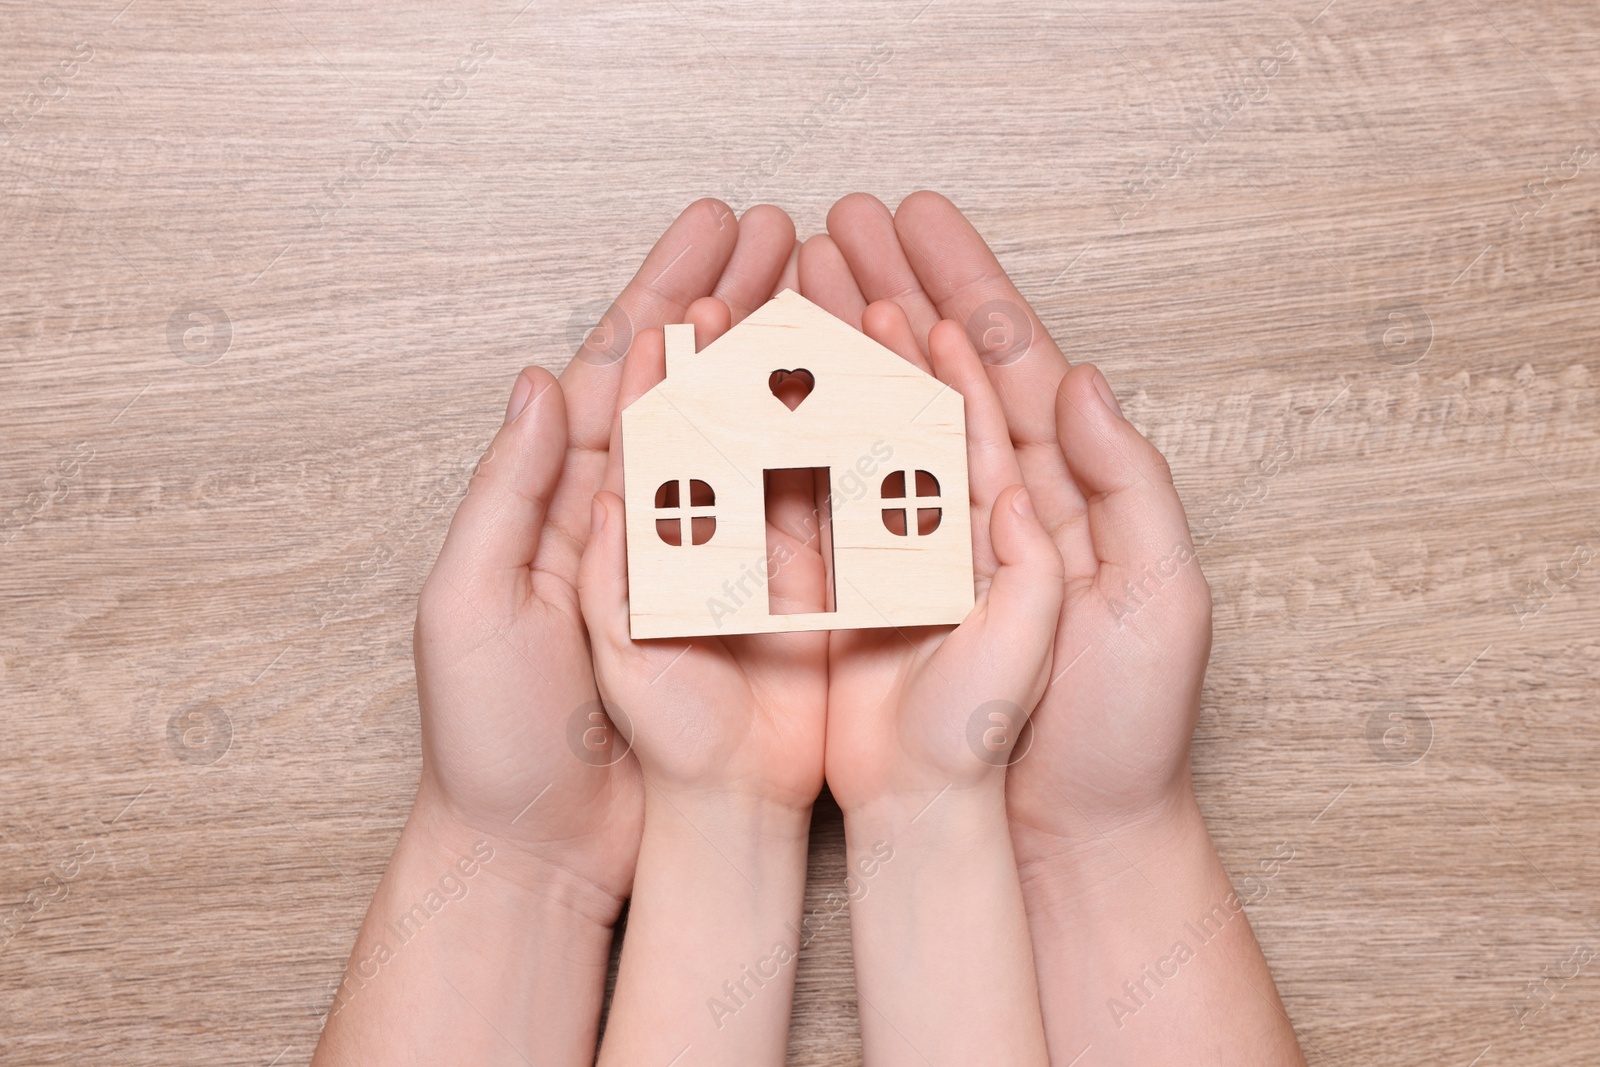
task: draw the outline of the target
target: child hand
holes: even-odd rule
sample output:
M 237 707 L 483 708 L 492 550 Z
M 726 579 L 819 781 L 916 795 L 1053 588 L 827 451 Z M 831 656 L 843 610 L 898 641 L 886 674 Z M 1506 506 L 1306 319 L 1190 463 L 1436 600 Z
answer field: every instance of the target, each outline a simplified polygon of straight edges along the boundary
M 989 714 L 997 709 L 1010 721 L 1010 742 L 1045 688 L 1062 593 L 1061 562 L 1038 519 L 1008 436 L 1003 410 L 966 335 L 953 321 L 936 324 L 930 336 L 931 368 L 916 345 L 908 322 L 898 306 L 885 300 L 865 310 L 865 333 L 960 392 L 965 399 L 969 483 L 976 603 L 966 620 L 954 630 L 933 627 L 835 631 L 829 641 L 827 780 L 846 813 L 891 798 L 918 796 L 925 800 L 945 789 L 1003 788 L 1006 751 L 974 753 L 969 726 L 976 722 L 990 729 Z
M 1060 551 L 1065 575 L 1065 604 L 1055 636 L 1053 677 L 1033 717 L 1031 748 L 1009 771 L 1008 798 L 1019 861 L 1025 864 L 1071 842 L 1097 839 L 1099 830 L 1156 819 L 1189 798 L 1188 757 L 1210 645 L 1210 597 L 1165 460 L 1121 415 L 1101 373 L 1086 364 L 1073 370 L 970 223 L 943 196 L 924 192 L 909 196 L 893 217 L 879 201 L 859 194 L 840 200 L 829 215 L 830 235 L 806 242 L 799 263 L 802 288 L 834 304 L 830 311 L 859 314 L 864 301 L 891 295 L 912 325 L 907 351 L 927 350 L 932 325 L 941 315 L 969 323 L 969 332 L 985 342 L 984 367 L 1000 398 L 1022 474 L 1040 517 Z
M 664 379 L 665 348 L 662 330 L 642 334 L 628 354 L 603 490 L 594 496 L 591 538 L 583 556 L 579 585 L 600 691 L 615 717 L 626 717 L 645 784 L 645 828 L 617 986 L 601 1056 L 601 1063 L 669 1062 L 692 1045 L 698 1063 L 782 1064 L 798 946 L 792 930 L 800 917 L 810 810 L 822 784 L 827 633 L 817 632 L 635 641 L 630 636 L 620 435 L 620 410 Z M 777 487 L 768 508 L 769 540 L 786 563 L 769 569 L 771 597 L 797 611 L 820 611 L 825 604 L 826 576 L 817 538 L 801 541 L 789 529 L 816 530 L 817 489 L 808 475 Z M 715 300 L 701 300 L 688 310 L 701 348 L 729 327 L 729 310 Z
M 827 634 L 823 632 L 634 641 L 629 634 L 620 411 L 665 378 L 665 354 L 662 330 L 641 334 L 627 357 L 603 487 L 593 498 L 593 534 L 583 556 L 579 588 L 591 639 L 597 681 L 607 705 L 620 708 L 634 727 L 633 745 L 648 786 L 669 798 L 722 793 L 808 812 L 821 787 Z M 770 512 L 772 543 L 783 545 L 784 566 L 771 568 L 770 595 L 800 611 L 821 611 L 827 589 L 823 561 L 816 537 L 804 542 L 788 531 L 806 524 L 783 522 L 790 513 L 810 515 L 816 507 L 815 488 L 810 479 L 785 485 Z M 690 308 L 698 348 L 711 343 L 730 326 L 728 308 L 709 298 Z
M 865 1059 L 873 1063 L 982 1062 L 1045 1063 L 1045 1041 L 1023 901 L 1005 815 L 1004 766 L 1017 730 L 1045 688 L 1062 594 L 1062 561 L 1035 513 L 1008 436 L 1003 411 L 967 338 L 953 322 L 939 322 L 928 337 L 933 372 L 964 397 L 976 604 L 959 627 L 838 631 L 829 640 L 827 779 L 845 814 L 852 892 L 852 929 Z M 874 339 L 928 370 L 901 308 L 885 301 L 865 309 L 865 330 Z M 998 741 L 993 736 L 995 718 L 1003 722 Z

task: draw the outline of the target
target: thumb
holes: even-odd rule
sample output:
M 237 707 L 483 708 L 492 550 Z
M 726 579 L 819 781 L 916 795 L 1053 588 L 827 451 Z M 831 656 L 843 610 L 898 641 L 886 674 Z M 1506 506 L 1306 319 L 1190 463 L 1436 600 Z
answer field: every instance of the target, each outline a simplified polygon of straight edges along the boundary
M 540 367 L 527 367 L 518 377 L 505 420 L 471 479 L 468 490 L 452 520 L 436 568 L 454 584 L 462 587 L 487 575 L 528 567 L 535 557 L 549 503 L 561 474 L 566 454 L 567 424 L 562 389 L 551 374 Z
M 597 492 L 591 506 L 591 529 L 581 560 L 578 577 L 578 590 L 581 609 L 595 649 L 615 652 L 629 644 L 629 614 L 624 515 L 624 504 L 620 497 L 609 491 Z
M 989 518 L 991 545 L 997 564 L 986 589 L 979 587 L 979 603 L 956 630 L 935 650 L 934 657 L 945 664 L 938 676 L 958 686 L 949 692 L 957 706 L 980 708 L 996 699 L 1017 706 L 1025 719 L 1045 692 L 1051 668 L 1052 650 L 1064 594 L 1063 563 L 1059 552 L 1034 511 L 1029 493 L 1023 486 L 1013 485 L 998 493 Z M 1021 721 L 1009 722 L 1009 726 L 1020 730 Z
M 1064 596 L 1064 573 L 1061 555 L 1035 513 L 1027 488 L 1017 485 L 1000 492 L 990 515 L 990 535 L 998 566 L 987 591 L 985 628 L 1001 636 L 1004 642 L 1025 653 L 1037 649 L 1041 659 L 1047 653 L 1052 643 Z
M 1059 438 L 1072 476 L 1087 501 L 1096 557 L 1128 572 L 1189 547 L 1191 534 L 1173 482 L 1171 471 L 1162 454 L 1124 417 L 1102 373 L 1090 363 L 1076 366 L 1060 383 L 1056 399 L 1056 415 Z

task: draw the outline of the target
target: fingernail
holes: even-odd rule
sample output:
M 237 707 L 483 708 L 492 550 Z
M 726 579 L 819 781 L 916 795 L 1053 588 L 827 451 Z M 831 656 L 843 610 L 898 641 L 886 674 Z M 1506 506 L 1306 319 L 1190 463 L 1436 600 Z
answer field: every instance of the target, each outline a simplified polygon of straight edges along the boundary
M 1120 406 L 1108 383 L 1101 372 L 1096 367 L 1093 380 L 1097 392 L 1105 405 L 1117 416 L 1122 417 Z
M 1028 490 L 1024 487 L 1013 496 L 1011 505 L 1018 515 L 1026 519 L 1033 519 L 1036 515 Z
M 516 419 L 527 404 L 531 394 L 533 383 L 527 375 L 520 374 L 515 384 L 506 412 L 504 421 L 508 424 Z

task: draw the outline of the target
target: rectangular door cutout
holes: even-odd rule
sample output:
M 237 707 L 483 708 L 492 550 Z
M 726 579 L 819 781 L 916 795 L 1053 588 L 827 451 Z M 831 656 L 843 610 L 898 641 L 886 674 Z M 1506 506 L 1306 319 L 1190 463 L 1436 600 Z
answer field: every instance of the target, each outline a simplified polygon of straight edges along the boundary
M 764 507 L 768 576 L 768 614 L 773 615 L 801 614 L 836 611 L 829 467 L 768 469 L 764 471 Z

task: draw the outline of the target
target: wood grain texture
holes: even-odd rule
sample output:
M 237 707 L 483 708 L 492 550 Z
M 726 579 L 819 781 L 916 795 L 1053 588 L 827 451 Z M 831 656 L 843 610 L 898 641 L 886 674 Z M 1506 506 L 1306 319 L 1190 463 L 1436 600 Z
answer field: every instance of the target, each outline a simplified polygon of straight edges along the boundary
M 1201 799 L 1226 862 L 1242 875 L 1286 841 L 1296 852 L 1250 912 L 1313 1064 L 1593 1063 L 1600 1041 L 1600 972 L 1528 990 L 1600 938 L 1600 717 L 1597 713 L 1600 267 L 1600 38 L 1590 6 L 1537 0 L 1058 3 L 640 4 L 379 4 L 6 3 L 0 8 L 0 522 L 0 835 L 0 1063 L 303 1063 L 414 786 L 419 757 L 410 640 L 415 594 L 520 365 L 561 366 L 675 212 L 699 195 L 781 203 L 810 234 L 839 194 L 940 188 L 970 213 L 1072 359 L 1093 359 L 1172 463 L 1216 597 L 1216 639 L 1195 754 Z M 801 961 L 792 1062 L 858 1063 L 845 916 L 837 918 Z M 838 817 L 819 813 L 809 908 L 843 883 Z M 42 885 L 53 899 L 19 919 L 12 910 Z
M 628 406 L 621 417 L 626 500 L 630 633 L 634 639 L 960 623 L 975 603 L 963 395 L 791 290 L 785 290 L 698 352 L 691 326 L 666 331 L 666 378 Z M 831 591 L 829 608 L 789 614 L 770 611 L 769 582 L 793 557 L 789 542 L 776 541 L 768 528 L 821 555 Z M 781 524 L 767 513 L 766 473 L 798 468 L 820 470 L 819 507 L 794 524 Z M 796 368 L 812 376 L 814 387 L 792 410 L 770 389 L 771 377 Z M 690 537 L 691 514 L 715 524 Z M 923 528 L 917 512 L 926 509 L 940 520 Z M 658 526 L 663 515 L 672 525 L 672 544 Z M 934 481 L 919 492 L 918 472 Z M 892 527 L 887 511 L 896 509 L 901 521 Z

